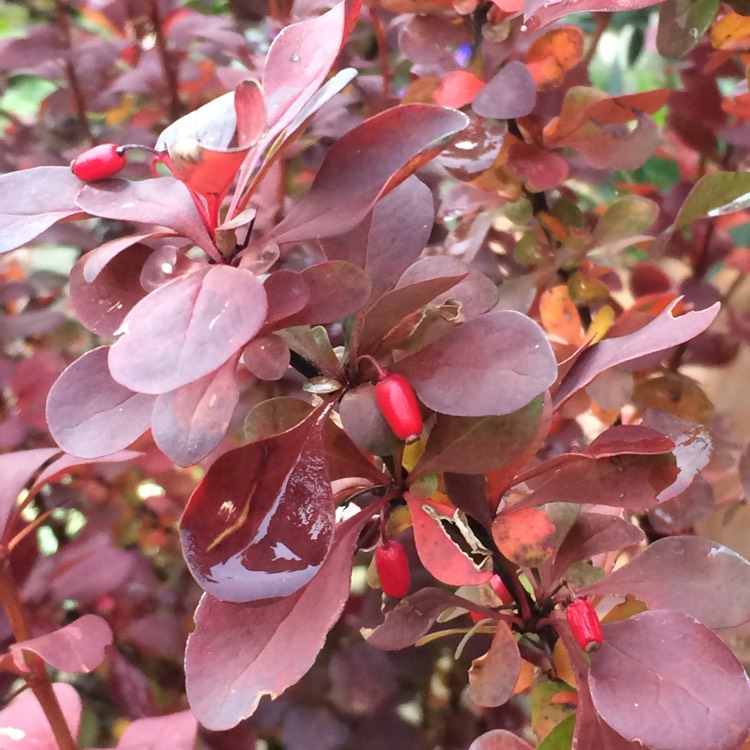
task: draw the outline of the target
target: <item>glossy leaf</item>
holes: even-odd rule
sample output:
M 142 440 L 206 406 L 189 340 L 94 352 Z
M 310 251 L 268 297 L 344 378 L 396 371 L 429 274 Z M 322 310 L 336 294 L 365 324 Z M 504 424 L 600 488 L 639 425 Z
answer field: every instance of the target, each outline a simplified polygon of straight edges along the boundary
M 272 381 L 279 380 L 283 377 L 289 367 L 290 359 L 290 350 L 284 339 L 274 333 L 256 337 L 243 349 L 242 362 L 249 371 L 259 379 Z
M 548 25 L 561 18 L 574 13 L 596 12 L 607 11 L 611 12 L 620 11 L 630 11 L 658 4 L 661 0 L 575 0 L 575 2 L 566 2 L 562 0 L 530 0 L 525 7 L 524 17 L 530 30 L 534 30 L 542 26 Z
M 424 567 L 438 580 L 449 585 L 478 585 L 489 580 L 492 574 L 487 551 L 477 545 L 471 550 L 471 536 L 466 546 L 472 552 L 471 556 L 461 549 L 448 530 L 453 530 L 466 539 L 470 532 L 465 520 L 461 518 L 461 514 L 449 506 L 426 500 L 425 501 L 406 495 L 407 504 L 412 515 L 417 552 Z
M 67 167 L 45 166 L 13 172 L 0 176 L 0 253 L 14 249 L 30 241 L 56 223 L 82 213 L 74 198 L 84 184 Z
M 504 416 L 472 417 L 457 417 L 439 414 L 435 424 L 430 432 L 424 454 L 413 471 L 412 477 L 434 472 L 458 472 L 466 474 L 481 474 L 491 469 L 509 464 L 525 453 L 528 444 L 534 439 L 543 412 L 543 400 L 539 397 L 523 408 Z
M 655 541 L 631 562 L 580 591 L 581 595 L 610 593 L 615 594 L 630 594 L 647 603 L 651 609 L 669 609 L 683 612 L 714 628 L 730 627 L 750 621 L 750 563 L 733 551 L 717 543 L 697 537 L 668 537 Z
M 556 377 L 557 367 L 551 348 L 541 328 L 528 317 L 514 311 L 500 311 L 486 314 L 459 326 L 414 354 L 399 361 L 393 369 L 410 380 L 423 404 L 436 411 L 457 416 L 475 417 L 510 414 L 524 406 L 550 386 Z
M 103 456 L 125 448 L 148 429 L 155 397 L 134 392 L 114 381 L 109 373 L 108 362 L 109 347 L 105 346 L 89 351 L 69 366 L 61 375 L 51 389 L 47 401 L 46 413 L 50 431 L 57 443 L 67 452 L 83 458 L 93 458 Z
M 499 622 L 489 650 L 481 657 L 474 659 L 468 673 L 469 683 L 469 696 L 474 703 L 480 706 L 491 707 L 504 705 L 511 697 L 520 672 L 521 658 L 516 641 L 510 628 L 505 623 Z
M 202 266 L 186 276 L 179 277 L 161 286 L 136 305 L 126 317 L 121 327 L 123 334 L 109 352 L 109 365 L 113 379 L 139 393 L 163 394 L 199 379 L 217 369 L 251 339 L 260 328 L 266 316 L 267 304 L 262 284 L 251 272 L 227 266 Z
M 45 635 L 32 639 L 11 644 L 10 653 L 17 668 L 22 672 L 29 671 L 24 660 L 23 651 L 29 651 L 35 653 L 48 664 L 56 669 L 70 673 L 88 673 L 100 666 L 104 659 L 106 647 L 112 644 L 113 633 L 105 620 L 95 615 L 87 614 L 64 626 Z
M 592 655 L 589 682 L 594 706 L 603 720 L 626 739 L 640 742 L 654 750 L 705 750 L 710 747 L 719 750 L 737 750 L 746 738 L 750 725 L 747 711 L 750 689 L 744 669 L 733 654 L 713 632 L 684 614 L 662 610 L 641 613 L 622 622 L 604 626 L 604 644 Z M 649 695 L 659 699 L 648 700 Z
M 191 240 L 213 258 L 219 259 L 218 252 L 185 185 L 172 177 L 161 177 L 136 182 L 121 180 L 109 180 L 87 185 L 77 194 L 76 203 L 81 209 L 95 216 L 129 222 L 153 224 L 166 227 Z
M 432 106 L 415 104 L 395 107 L 370 118 L 341 137 L 330 150 L 310 190 L 283 220 L 273 229 L 269 239 L 281 243 L 342 233 L 356 226 L 372 208 L 376 201 L 402 182 L 417 169 L 436 155 L 468 122 L 466 116 L 456 111 Z
M 696 523 L 709 515 L 714 510 L 715 504 L 714 492 L 711 484 L 701 476 L 697 476 L 688 488 L 671 499 L 661 503 L 648 514 L 649 521 L 654 530 L 661 534 L 668 535 L 686 532 Z
M 179 466 L 189 466 L 195 464 L 211 452 L 219 443 L 225 434 L 239 399 L 239 391 L 236 376 L 237 358 L 232 358 L 214 372 L 175 390 L 158 396 L 155 401 L 152 416 L 152 431 L 154 440 L 159 448 Z
M 182 518 L 180 532 L 186 561 L 194 577 L 208 593 L 227 602 L 249 602 L 291 595 L 311 580 L 318 572 L 329 550 L 333 533 L 333 504 L 323 451 L 323 429 L 329 409 L 318 409 L 300 424 L 282 434 L 262 439 L 223 454 L 211 466 L 189 500 Z
M 365 512 L 338 527 L 330 555 L 319 572 L 308 585 L 290 596 L 268 602 L 237 604 L 219 601 L 206 593 L 195 613 L 196 628 L 188 641 L 186 656 L 187 693 L 193 713 L 205 727 L 217 730 L 228 729 L 253 713 L 264 695 L 276 697 L 300 679 L 312 665 L 324 643 L 327 633 L 337 620 L 349 596 L 352 550 L 358 534 L 370 514 Z
M 527 115 L 533 110 L 536 103 L 536 87 L 533 77 L 525 64 L 515 60 L 507 63 L 486 85 L 475 97 L 472 104 L 472 108 L 478 115 L 499 119 L 508 119 L 521 117 Z
M 718 314 L 719 308 L 717 304 L 703 310 L 686 313 L 678 317 L 672 316 L 672 311 L 676 305 L 678 301 L 674 301 L 657 317 L 641 329 L 627 335 L 604 340 L 584 351 L 564 377 L 555 398 L 555 404 L 560 405 L 576 392 L 590 383 L 600 373 L 609 368 L 638 358 L 648 354 L 661 351 L 685 342 L 696 336 L 707 328 Z
M 42 707 L 31 690 L 27 690 L 16 696 L 11 703 L 0 711 L 0 736 L 4 750 L 59 750 L 58 744 Z M 81 700 L 75 688 L 68 683 L 53 683 L 52 689 L 60 707 L 63 718 L 73 737 L 77 739 L 81 718 Z

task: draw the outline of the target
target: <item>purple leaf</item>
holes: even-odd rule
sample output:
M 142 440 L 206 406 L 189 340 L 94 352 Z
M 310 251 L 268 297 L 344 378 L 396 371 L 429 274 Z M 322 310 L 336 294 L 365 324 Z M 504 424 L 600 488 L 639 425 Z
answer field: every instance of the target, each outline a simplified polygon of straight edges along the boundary
M 323 429 L 329 417 L 329 408 L 319 408 L 297 426 L 279 435 L 259 440 L 223 454 L 211 466 L 189 500 L 183 515 L 180 530 L 185 558 L 192 573 L 204 590 L 223 601 L 248 602 L 291 595 L 311 580 L 318 572 L 329 549 L 333 533 L 333 505 L 324 456 Z
M 21 492 L 37 471 L 47 462 L 61 452 L 55 448 L 39 448 L 29 450 L 0 454 L 0 476 L 2 476 L 2 483 L 0 491 L 0 537 L 5 535 L 9 520 L 15 515 L 16 503 Z
M 249 371 L 256 377 L 262 380 L 276 381 L 281 379 L 289 368 L 290 360 L 290 348 L 282 338 L 274 333 L 263 336 L 256 336 L 244 349 L 242 355 L 242 362 Z
M 40 637 L 11 644 L 10 652 L 16 665 L 21 671 L 28 671 L 23 655 L 23 651 L 30 651 L 38 655 L 48 664 L 56 669 L 71 673 L 88 673 L 100 666 L 104 659 L 106 647 L 112 644 L 113 635 L 109 625 L 99 616 L 88 614 L 59 629 Z
M 534 440 L 543 413 L 543 399 L 539 398 L 517 411 L 504 416 L 470 417 L 459 417 L 437 414 L 437 420 L 430 433 L 424 453 L 412 473 L 412 477 L 435 472 L 457 472 L 465 474 L 482 474 L 490 470 L 511 463 L 525 453 L 529 444 Z
M 372 630 L 363 631 L 363 635 L 371 646 L 386 651 L 405 649 L 413 645 L 430 630 L 441 613 L 450 607 L 456 606 L 456 598 L 447 590 L 435 588 L 423 588 L 417 592 L 401 600 L 396 607 L 385 614 L 384 621 Z
M 125 250 L 136 245 L 141 246 L 142 241 L 147 239 L 171 235 L 173 233 L 153 232 L 142 233 L 142 234 L 120 237 L 103 244 L 83 256 L 83 280 L 89 284 L 93 284 L 108 264 L 112 262 Z
M 668 535 L 680 533 L 690 529 L 695 523 L 708 516 L 714 510 L 715 502 L 713 486 L 701 476 L 697 476 L 688 488 L 671 499 L 661 503 L 647 514 L 651 525 L 657 533 Z
M 269 695 L 274 698 L 299 680 L 310 668 L 323 645 L 328 632 L 338 619 L 349 596 L 352 552 L 357 537 L 370 512 L 366 511 L 338 527 L 330 554 L 318 573 L 307 586 L 288 597 L 268 602 L 237 604 L 223 602 L 205 594 L 195 613 L 196 628 L 188 641 L 185 664 L 188 699 L 195 715 L 208 729 L 230 729 L 255 711 L 262 696 Z
M 365 220 L 347 233 L 322 239 L 321 245 L 329 260 L 347 260 L 367 270 L 371 281 L 371 300 L 378 298 L 383 292 L 394 285 L 404 271 L 415 262 L 426 245 L 432 229 L 435 213 L 432 192 L 420 180 L 412 176 L 377 203 Z
M 535 81 L 525 64 L 518 61 L 511 61 L 495 75 L 477 95 L 472 104 L 473 109 L 479 116 L 501 119 L 509 119 L 521 117 L 529 114 L 535 108 L 537 95 Z
M 84 279 L 88 255 L 78 260 L 71 270 L 70 277 L 70 297 L 72 306 L 81 323 L 91 331 L 102 337 L 113 337 L 127 314 L 147 294 L 140 282 L 141 272 L 144 265 L 153 252 L 151 248 L 141 244 L 135 244 L 125 252 L 120 252 L 107 264 L 90 284 Z
M 614 12 L 629 11 L 652 6 L 658 4 L 664 0 L 575 0 L 571 2 L 564 0 L 529 0 L 525 5 L 524 17 L 527 22 L 527 27 L 532 31 L 548 25 L 561 18 L 574 13 L 597 12 Z
M 339 410 L 342 426 L 351 439 L 362 449 L 372 454 L 380 456 L 391 455 L 399 448 L 400 442 L 384 418 L 375 398 L 375 386 L 370 383 L 365 383 L 353 390 L 347 391 L 341 400 Z
M 33 692 L 27 690 L 14 698 L 12 702 L 0 712 L 0 734 L 3 750 L 59 750 L 59 746 L 43 710 Z M 65 683 L 54 683 L 52 688 L 65 721 L 73 738 L 77 738 L 81 719 L 81 699 L 73 686 Z
M 69 167 L 40 167 L 14 172 L 0 176 L 0 253 L 14 249 L 28 242 L 56 223 L 82 213 L 76 202 L 76 196 L 83 183 L 73 175 Z
M 529 744 L 519 737 L 504 729 L 494 729 L 480 736 L 470 745 L 469 750 L 534 750 Z
M 584 351 L 564 377 L 554 400 L 558 407 L 572 395 L 592 382 L 598 374 L 612 367 L 638 358 L 645 355 L 661 351 L 685 342 L 703 332 L 713 321 L 719 310 L 718 303 L 703 310 L 690 312 L 676 318 L 670 313 L 678 303 L 679 299 L 671 304 L 657 317 L 642 328 L 628 335 L 604 340 Z
M 170 177 L 162 177 L 134 182 L 116 179 L 85 185 L 76 198 L 76 204 L 83 210 L 95 216 L 129 222 L 147 223 L 166 227 L 191 240 L 215 260 L 221 259 L 219 253 L 194 203 L 189 190 L 182 182 Z
M 592 654 L 589 684 L 594 705 L 601 718 L 625 739 L 639 742 L 654 750 L 739 750 L 750 729 L 750 715 L 747 710 L 750 699 L 750 690 L 745 670 L 725 644 L 708 628 L 682 613 L 659 610 L 643 612 L 622 622 L 603 626 L 605 640 L 599 650 Z
M 574 563 L 590 559 L 595 555 L 636 545 L 644 540 L 645 535 L 638 527 L 619 517 L 597 513 L 580 513 L 565 538 L 554 559 L 554 578 L 560 577 Z
M 157 397 L 154 405 L 151 422 L 154 441 L 161 450 L 179 466 L 189 466 L 195 464 L 211 452 L 220 442 L 227 430 L 239 398 L 239 393 L 236 375 L 237 358 L 235 357 L 207 376 Z
M 372 208 L 376 201 L 396 187 L 421 166 L 435 156 L 468 122 L 467 117 L 458 111 L 421 104 L 405 104 L 385 111 L 367 120 L 341 137 L 329 151 L 310 190 L 292 210 L 286 218 L 272 230 L 269 240 L 282 243 L 342 233 L 356 226 Z
M 750 563 L 733 551 L 717 543 L 698 537 L 665 537 L 651 544 L 631 562 L 579 591 L 580 595 L 599 594 L 631 594 L 643 601 L 652 609 L 670 609 L 683 612 L 714 628 L 732 627 L 750 621 Z
M 118 750 L 161 750 L 168 747 L 172 750 L 194 750 L 198 726 L 196 717 L 189 710 L 162 716 L 141 718 L 129 724 L 123 733 L 117 746 Z
M 291 122 L 324 82 L 344 43 L 355 25 L 361 5 L 361 0 L 347 0 L 336 4 L 328 13 L 284 27 L 275 38 L 268 53 L 262 84 L 266 101 L 268 123 L 276 133 Z
M 400 360 L 392 369 L 408 379 L 425 405 L 440 413 L 471 417 L 508 414 L 522 408 L 552 384 L 556 377 L 557 367 L 553 352 L 541 328 L 527 316 L 513 311 L 492 312 L 464 323 L 412 355 Z
M 154 401 L 153 397 L 131 391 L 112 379 L 107 363 L 109 348 L 105 346 L 89 351 L 69 366 L 60 376 L 50 390 L 47 401 L 47 418 L 51 435 L 65 451 L 83 458 L 93 458 L 103 456 L 125 448 L 148 429 Z
M 227 266 L 202 266 L 191 273 L 164 284 L 139 302 L 126 317 L 121 328 L 123 335 L 109 351 L 109 365 L 112 376 L 117 382 L 140 393 L 163 394 L 199 379 L 214 371 L 226 362 L 257 333 L 265 319 L 267 306 L 263 285 L 251 272 Z
M 134 460 L 143 454 L 135 451 L 122 450 L 105 456 L 85 459 L 80 457 L 64 453 L 46 466 L 36 478 L 30 492 L 35 493 L 45 485 L 68 475 L 74 474 L 73 469 L 99 464 L 107 465 Z
M 370 283 L 368 275 L 360 268 L 350 262 L 334 260 L 314 265 L 304 269 L 300 274 L 309 293 L 308 302 L 302 310 L 278 323 L 285 328 L 302 325 L 319 325 L 339 321 L 360 309 L 368 299 L 370 292 Z
M 504 705 L 511 697 L 519 676 L 521 665 L 521 656 L 514 636 L 509 626 L 503 622 L 499 623 L 488 652 L 473 661 L 468 674 L 469 682 L 469 696 L 473 702 L 480 706 L 493 707 Z

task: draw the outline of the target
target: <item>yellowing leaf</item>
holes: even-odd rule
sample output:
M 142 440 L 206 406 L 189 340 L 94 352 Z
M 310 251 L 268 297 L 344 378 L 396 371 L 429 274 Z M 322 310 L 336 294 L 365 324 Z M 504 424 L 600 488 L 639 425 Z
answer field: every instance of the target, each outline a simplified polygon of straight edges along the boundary
M 719 49 L 744 49 L 750 46 L 750 17 L 742 16 L 732 11 L 721 18 L 711 29 L 711 42 L 714 48 Z
M 536 567 L 550 557 L 555 549 L 551 543 L 557 529 L 544 511 L 538 508 L 529 508 L 501 514 L 496 517 L 492 526 L 492 536 L 501 553 L 514 562 L 523 567 Z
M 570 656 L 561 638 L 556 641 L 553 651 L 553 660 L 558 678 L 571 686 L 575 688 L 577 684 L 574 671 L 571 663 Z

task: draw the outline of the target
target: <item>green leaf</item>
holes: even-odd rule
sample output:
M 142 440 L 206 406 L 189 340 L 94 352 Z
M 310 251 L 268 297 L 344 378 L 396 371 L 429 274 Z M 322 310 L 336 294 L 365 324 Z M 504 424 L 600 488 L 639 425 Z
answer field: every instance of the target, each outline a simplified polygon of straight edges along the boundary
M 674 59 L 679 59 L 685 56 L 701 39 L 715 17 L 719 7 L 719 0 L 667 0 L 661 7 L 659 17 L 657 36 L 657 49 L 662 56 Z
M 750 173 L 740 172 L 717 172 L 703 177 L 694 185 L 678 214 L 675 221 L 675 229 L 679 229 L 704 216 L 715 217 L 739 211 L 750 206 Z
M 658 207 L 652 200 L 636 195 L 629 195 L 619 199 L 609 206 L 601 217 L 593 234 L 593 239 L 597 246 L 617 246 L 611 249 L 619 249 L 639 240 L 652 225 L 658 214 Z
M 575 713 L 562 721 L 552 730 L 538 746 L 536 750 L 571 750 L 576 720 Z

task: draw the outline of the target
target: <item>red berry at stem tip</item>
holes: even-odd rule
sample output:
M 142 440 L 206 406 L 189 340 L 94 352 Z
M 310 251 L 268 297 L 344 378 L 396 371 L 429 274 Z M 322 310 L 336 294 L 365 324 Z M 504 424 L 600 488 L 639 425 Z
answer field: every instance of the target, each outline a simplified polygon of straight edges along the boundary
M 85 151 L 72 161 L 70 167 L 74 175 L 84 182 L 91 182 L 109 178 L 114 176 L 120 172 L 126 164 L 126 158 L 120 151 L 118 145 L 113 143 L 105 143 L 93 147 Z
M 388 596 L 394 598 L 402 598 L 408 593 L 410 586 L 410 573 L 408 561 L 404 548 L 399 542 L 389 541 L 375 550 L 375 562 L 382 590 Z
M 410 443 L 418 440 L 422 431 L 423 421 L 418 402 L 412 387 L 405 378 L 397 374 L 387 374 L 376 383 L 375 391 L 376 401 L 383 416 L 395 435 L 400 439 Z
M 577 643 L 581 649 L 588 652 L 598 649 L 603 641 L 602 628 L 598 616 L 590 603 L 585 599 L 575 599 L 568 607 L 566 611 L 566 620 Z

